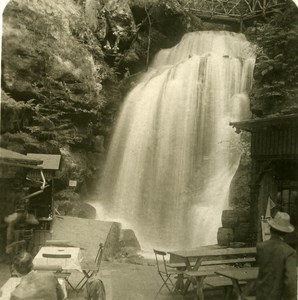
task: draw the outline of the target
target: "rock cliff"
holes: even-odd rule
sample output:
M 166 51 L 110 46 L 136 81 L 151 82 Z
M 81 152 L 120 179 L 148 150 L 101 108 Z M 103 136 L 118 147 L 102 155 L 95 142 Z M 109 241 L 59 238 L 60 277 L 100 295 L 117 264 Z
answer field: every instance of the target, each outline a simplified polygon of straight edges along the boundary
M 2 71 L 1 82 L 1 136 L 1 146 L 25 154 L 29 152 L 38 153 L 62 154 L 61 170 L 56 187 L 56 192 L 60 192 L 67 188 L 69 179 L 79 182 L 75 192 L 86 196 L 96 184 L 112 128 L 124 94 L 137 79 L 137 74 L 145 69 L 153 55 L 161 48 L 173 46 L 189 28 L 192 21 L 193 29 L 199 29 L 200 20 L 190 21 L 178 1 L 122 1 L 108 0 L 102 1 L 88 0 L 84 1 L 78 0 L 69 1 L 63 0 L 42 1 L 32 0 L 11 0 L 3 13 Z M 72 200 L 77 200 L 75 195 Z
M 139 73 L 145 70 L 154 54 L 161 48 L 171 47 L 177 43 L 185 32 L 208 29 L 232 29 L 225 26 L 205 23 L 184 9 L 185 0 L 158 1 L 154 0 L 70 0 L 11 0 L 4 11 L 3 24 L 1 95 L 1 146 L 22 153 L 28 152 L 62 154 L 62 166 L 56 193 L 67 187 L 69 179 L 79 181 L 75 192 L 85 195 L 95 187 L 115 120 L 124 95 L 137 80 Z M 258 45 L 258 54 L 254 77 L 255 81 L 251 96 L 251 107 L 255 116 L 297 110 L 297 52 L 298 28 L 297 7 L 289 0 L 285 12 L 278 11 L 264 20 L 248 24 L 245 33 L 252 42 Z M 249 163 L 245 157 L 242 168 L 233 180 L 236 185 L 231 192 L 231 203 L 247 207 L 247 196 L 236 191 L 248 184 L 248 173 Z

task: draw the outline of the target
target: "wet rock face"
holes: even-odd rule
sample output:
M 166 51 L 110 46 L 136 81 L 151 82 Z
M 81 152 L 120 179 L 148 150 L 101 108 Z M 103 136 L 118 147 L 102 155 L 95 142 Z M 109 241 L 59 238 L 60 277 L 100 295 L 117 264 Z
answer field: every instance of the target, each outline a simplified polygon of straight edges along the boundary
M 3 81 L 4 89 L 12 95 L 16 100 L 24 100 L 35 99 L 39 102 L 52 100 L 58 97 L 73 101 L 89 101 L 98 95 L 96 88 L 96 80 L 95 65 L 91 55 L 73 36 L 71 31 L 73 30 L 71 22 L 79 22 L 79 8 L 71 3 L 67 5 L 60 11 L 55 7 L 56 1 L 47 4 L 34 1 L 24 1 L 11 1 L 7 6 L 4 13 L 3 40 Z M 78 100 L 77 94 L 84 94 Z M 89 89 L 89 93 L 86 93 L 86 89 Z
M 84 16 L 84 9 L 79 2 L 59 0 L 47 1 L 11 0 L 4 11 L 3 18 L 2 67 L 2 77 L 1 146 L 23 153 L 31 152 L 42 153 L 61 153 L 64 147 L 70 148 L 68 157 L 74 154 L 73 160 L 63 156 L 63 171 L 81 183 L 87 178 L 94 176 L 97 171 L 97 166 L 87 169 L 94 161 L 93 156 L 104 152 L 104 137 L 112 123 L 113 117 L 102 117 L 103 112 L 115 114 L 115 103 L 120 102 L 120 93 L 118 89 L 117 80 L 111 68 L 106 64 L 100 44 L 87 25 Z M 66 162 L 77 161 L 74 174 L 68 174 L 69 169 L 74 170 Z M 66 185 L 67 181 L 62 178 L 61 183 Z
M 185 32 L 204 29 L 204 24 L 194 16 L 189 16 L 183 8 L 184 0 L 158 1 L 132 0 L 88 0 L 84 1 L 54 0 L 11 0 L 4 11 L 3 19 L 2 68 L 2 107 L 1 146 L 19 152 L 62 154 L 62 168 L 59 189 L 67 188 L 69 178 L 79 181 L 78 192 L 82 188 L 87 189 L 88 182 L 94 185 L 103 162 L 109 138 L 123 97 L 136 82 L 140 71 L 145 71 L 147 62 L 162 48 L 170 47 L 176 44 Z
M 254 74 L 255 81 L 251 95 L 252 110 L 256 116 L 260 116 L 268 114 L 283 112 L 294 112 L 298 110 L 297 97 L 298 86 L 297 79 L 298 63 L 297 65 L 298 49 L 297 45 L 298 41 L 298 9 L 294 3 L 289 0 L 286 4 L 286 9 L 284 13 L 279 12 L 268 18 L 267 22 L 260 23 L 256 21 L 253 26 L 249 27 L 246 32 L 248 38 L 259 47 Z

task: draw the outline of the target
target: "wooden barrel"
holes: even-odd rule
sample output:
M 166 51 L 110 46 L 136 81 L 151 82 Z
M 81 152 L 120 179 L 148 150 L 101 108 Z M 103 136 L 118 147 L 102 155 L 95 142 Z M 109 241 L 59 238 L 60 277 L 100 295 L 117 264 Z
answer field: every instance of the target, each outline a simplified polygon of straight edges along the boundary
M 244 223 L 249 222 L 250 216 L 249 212 L 245 211 L 238 211 L 240 210 L 237 211 L 238 219 L 239 223 Z
M 247 221 L 246 223 L 240 223 L 236 228 L 235 226 L 234 233 L 234 237 L 235 241 L 244 242 L 248 239 L 249 234 L 250 230 L 250 225 Z
M 229 246 L 230 243 L 234 241 L 234 233 L 232 228 L 225 228 L 221 227 L 218 229 L 217 236 L 218 245 L 223 246 Z
M 238 216 L 236 211 L 232 210 L 224 210 L 222 213 L 222 226 L 225 228 L 232 228 L 236 226 L 237 226 L 238 222 Z

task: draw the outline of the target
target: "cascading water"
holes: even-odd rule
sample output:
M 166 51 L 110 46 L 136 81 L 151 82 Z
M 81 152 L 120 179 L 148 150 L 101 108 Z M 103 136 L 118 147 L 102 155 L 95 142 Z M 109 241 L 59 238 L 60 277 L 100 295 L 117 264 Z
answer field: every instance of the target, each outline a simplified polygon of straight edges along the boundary
M 99 190 L 99 216 L 120 221 L 135 230 L 143 248 L 147 245 L 167 248 L 191 247 L 205 244 L 216 243 L 216 232 L 220 225 L 221 213 L 225 206 L 230 182 L 238 164 L 240 154 L 237 150 L 237 136 L 229 126 L 229 121 L 249 117 L 249 102 L 247 94 L 252 84 L 252 75 L 255 59 L 253 48 L 243 35 L 227 32 L 206 32 L 187 33 L 178 45 L 170 49 L 160 51 L 154 60 L 150 69 L 126 98 L 111 143 Z

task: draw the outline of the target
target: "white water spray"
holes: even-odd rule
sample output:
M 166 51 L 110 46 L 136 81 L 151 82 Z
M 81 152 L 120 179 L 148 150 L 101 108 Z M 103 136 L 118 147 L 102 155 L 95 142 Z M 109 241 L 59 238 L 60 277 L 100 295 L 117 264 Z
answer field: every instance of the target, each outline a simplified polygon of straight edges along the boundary
M 240 154 L 237 150 L 238 137 L 229 126 L 229 122 L 249 117 L 249 101 L 247 94 L 252 84 L 252 75 L 255 59 L 253 48 L 247 41 L 244 35 L 226 32 L 196 32 L 185 35 L 178 45 L 170 49 L 160 51 L 154 60 L 150 69 L 144 76 L 139 84 L 130 92 L 125 100 L 110 147 L 99 190 L 99 215 L 108 219 L 121 220 L 134 230 L 143 247 L 181 248 L 216 243 L 216 232 L 220 226 L 221 212 L 225 208 L 230 182 L 238 164 Z

